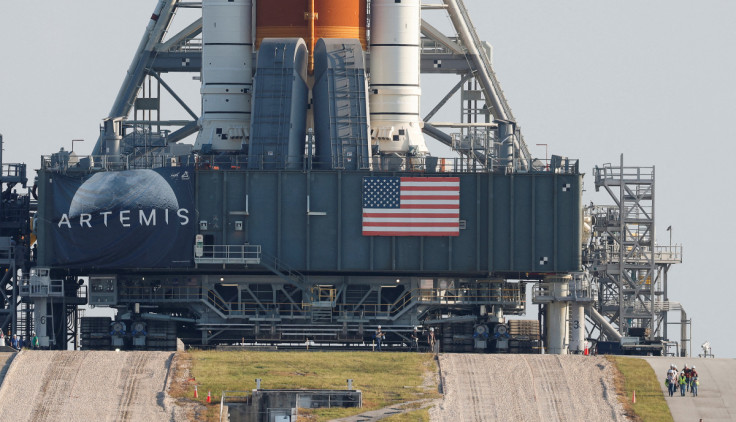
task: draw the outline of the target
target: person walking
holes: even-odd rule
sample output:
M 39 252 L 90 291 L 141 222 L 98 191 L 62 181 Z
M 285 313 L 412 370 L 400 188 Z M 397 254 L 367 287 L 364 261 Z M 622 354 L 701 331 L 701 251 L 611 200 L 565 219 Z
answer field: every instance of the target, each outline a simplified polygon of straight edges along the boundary
M 685 363 L 683 371 L 685 375 L 686 381 L 686 391 L 690 392 L 690 387 L 691 379 L 690 381 L 691 375 L 691 369 L 687 367 L 689 366 L 686 364 Z
M 39 339 L 35 332 L 32 333 L 33 336 L 31 340 L 31 346 L 34 350 L 38 350 L 39 348 Z
M 686 377 L 684 371 L 682 371 L 679 376 L 678 379 L 678 384 L 680 388 L 680 392 L 681 396 L 685 396 L 686 392 Z
M 428 342 L 430 349 L 430 353 L 435 353 L 435 348 L 436 340 L 434 327 L 430 327 L 430 331 L 428 333 Z
M 0 332 L 0 347 L 2 347 L 6 346 L 5 337 L 5 336 L 1 329 Z
M 381 327 L 379 324 L 376 331 L 374 336 L 377 344 L 377 351 L 381 352 L 381 346 L 382 342 L 385 338 L 385 333 L 382 332 Z
M 19 346 L 19 342 L 17 336 L 17 334 L 13 334 L 11 341 L 11 347 L 17 350 L 20 350 Z
M 672 364 L 669 369 L 667 375 L 667 383 L 669 396 L 672 397 L 677 387 L 677 371 L 674 364 Z
M 691 388 L 692 396 L 694 397 L 698 396 L 698 389 L 699 383 L 698 378 L 698 374 L 694 365 L 691 369 Z
M 411 340 L 412 342 L 411 347 L 415 349 L 418 353 L 419 349 L 418 344 L 420 334 L 418 328 L 420 328 L 415 326 L 413 331 L 411 335 Z

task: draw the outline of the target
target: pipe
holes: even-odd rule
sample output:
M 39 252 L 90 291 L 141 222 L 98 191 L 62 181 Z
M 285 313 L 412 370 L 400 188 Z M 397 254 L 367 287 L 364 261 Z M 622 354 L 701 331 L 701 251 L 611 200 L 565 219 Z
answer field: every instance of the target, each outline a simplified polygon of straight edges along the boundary
M 614 327 L 595 309 L 591 307 L 586 307 L 586 312 L 589 317 L 596 323 L 601 327 L 601 331 L 606 335 L 609 340 L 620 341 L 622 336 L 615 327 Z
M 176 317 L 167 315 L 163 315 L 146 313 L 145 314 L 141 314 L 141 318 L 145 320 L 160 321 L 173 321 L 180 322 L 195 323 L 197 320 L 190 318 Z
M 687 324 L 688 326 L 687 313 L 683 307 L 681 310 L 681 321 L 680 325 L 681 330 L 680 337 L 681 338 L 680 345 L 680 357 L 688 357 L 688 349 L 687 345 L 689 341 L 687 337 Z
M 308 70 L 309 75 L 314 75 L 314 50 L 316 42 L 315 25 L 315 20 L 317 19 L 317 15 L 315 11 L 315 0 L 309 0 L 309 7 L 308 12 L 305 16 L 308 21 L 308 30 L 309 36 L 308 45 L 309 49 Z
M 461 39 L 467 50 L 467 54 L 472 62 L 477 72 L 475 76 L 480 80 L 486 94 L 486 102 L 489 107 L 493 107 L 495 111 L 495 118 L 501 120 L 508 120 L 513 117 L 506 112 L 499 95 L 494 86 L 489 76 L 481 59 L 480 53 L 468 28 L 457 3 L 456 0 L 443 0 L 447 7 L 450 18 Z

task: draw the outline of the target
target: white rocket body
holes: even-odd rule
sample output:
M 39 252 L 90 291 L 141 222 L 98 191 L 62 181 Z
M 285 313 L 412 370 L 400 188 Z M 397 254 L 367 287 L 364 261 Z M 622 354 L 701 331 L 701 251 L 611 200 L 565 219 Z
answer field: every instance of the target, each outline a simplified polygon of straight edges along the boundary
M 202 62 L 202 112 L 199 123 L 200 129 L 194 149 L 202 152 L 217 151 L 241 151 L 249 136 L 251 109 L 252 71 L 252 17 L 253 9 L 252 0 L 204 0 L 202 6 L 203 21 L 202 30 L 203 45 Z
M 370 115 L 372 144 L 378 143 L 381 153 L 411 153 L 422 156 L 428 153 L 422 130 L 423 122 L 419 115 L 421 90 L 420 85 L 420 36 L 421 0 L 403 0 L 399 2 L 392 0 L 372 0 L 371 5 L 372 22 L 370 49 Z

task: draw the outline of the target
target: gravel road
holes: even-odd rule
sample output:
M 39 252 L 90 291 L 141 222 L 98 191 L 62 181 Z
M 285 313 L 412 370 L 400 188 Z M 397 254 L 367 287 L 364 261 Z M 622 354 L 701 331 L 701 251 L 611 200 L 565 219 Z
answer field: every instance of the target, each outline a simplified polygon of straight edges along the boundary
M 182 420 L 174 401 L 165 395 L 173 352 L 114 352 L 92 351 L 23 351 L 17 355 L 11 364 L 0 390 L 0 415 L 15 422 L 28 421 L 142 421 L 150 422 Z
M 490 355 L 468 354 L 442 354 L 439 358 L 444 393 L 444 397 L 440 404 L 430 410 L 431 421 L 515 421 L 519 422 L 546 421 L 628 421 L 614 391 L 612 367 L 604 358 L 569 355 Z

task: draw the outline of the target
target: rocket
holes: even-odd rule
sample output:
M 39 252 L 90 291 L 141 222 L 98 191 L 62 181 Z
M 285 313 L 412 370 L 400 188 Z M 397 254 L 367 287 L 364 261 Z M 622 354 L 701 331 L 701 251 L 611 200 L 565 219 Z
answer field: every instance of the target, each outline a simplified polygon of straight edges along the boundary
M 247 0 L 203 0 L 202 114 L 195 149 L 201 153 L 258 151 L 262 149 L 247 148 L 252 133 L 262 138 L 264 134 L 256 116 L 259 100 L 264 105 L 269 99 L 259 99 L 257 93 L 267 91 L 257 88 L 259 83 L 258 69 L 252 62 L 254 32 L 257 50 L 265 39 L 304 40 L 309 50 L 308 73 L 312 71 L 314 52 L 317 39 L 357 39 L 364 48 L 369 47 L 370 56 L 368 93 L 355 100 L 365 104 L 353 108 L 368 111 L 366 116 L 358 116 L 370 135 L 366 137 L 364 148 L 375 155 L 395 157 L 421 157 L 428 154 L 422 130 L 423 122 L 419 114 L 420 96 L 420 46 L 421 0 L 371 0 L 371 43 L 366 46 L 367 0 L 306 0 L 259 1 Z M 282 117 L 300 120 L 302 114 L 293 112 L 293 104 L 284 104 Z M 275 155 L 294 150 L 293 137 L 286 141 L 293 146 L 273 149 Z M 249 167 L 254 167 L 250 161 L 264 162 L 264 157 L 249 157 Z M 303 143 L 307 137 L 305 133 L 295 136 Z M 315 81 L 311 74 L 308 83 L 310 90 Z M 251 95 L 255 114 L 251 120 Z M 312 101 L 326 101 L 322 94 Z M 303 104 L 305 111 L 316 105 Z M 255 29 L 252 23 L 255 9 Z M 266 83 L 265 73 L 260 83 Z M 357 54 L 365 54 L 359 47 Z M 266 141 L 282 142 L 274 138 Z M 302 101 L 296 97 L 292 101 Z
M 203 46 L 201 79 L 202 113 L 199 121 L 200 129 L 194 149 L 203 153 L 215 151 L 241 151 L 249 136 L 251 108 L 252 74 L 252 19 L 253 7 L 252 0 L 204 0 L 202 4 L 203 13 L 202 34 Z
M 372 20 L 370 47 L 371 58 L 370 65 L 370 83 L 371 133 L 373 140 L 379 144 L 379 149 L 383 154 L 396 153 L 422 156 L 428 153 L 422 132 L 423 123 L 419 115 L 420 95 L 420 35 L 421 7 L 420 0 L 373 0 L 371 4 Z

